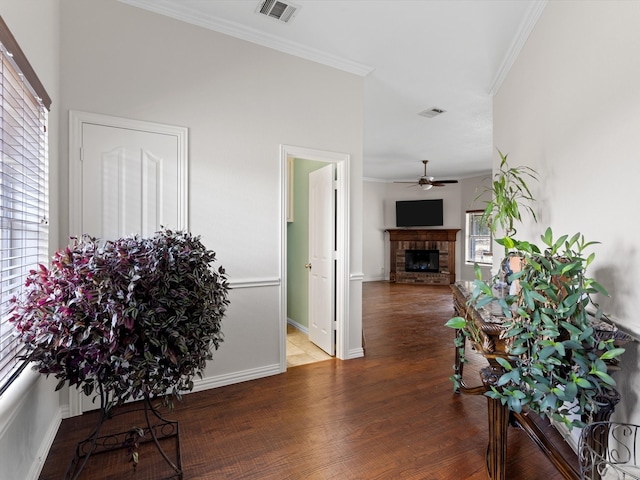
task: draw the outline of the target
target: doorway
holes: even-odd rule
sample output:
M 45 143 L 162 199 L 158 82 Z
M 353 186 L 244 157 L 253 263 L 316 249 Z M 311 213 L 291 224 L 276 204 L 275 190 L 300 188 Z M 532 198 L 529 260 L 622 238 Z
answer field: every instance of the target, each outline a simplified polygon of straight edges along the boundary
M 313 363 L 334 358 L 315 345 L 309 340 L 308 333 L 295 327 L 293 324 L 287 324 L 286 347 L 287 368 Z
M 128 234 L 150 235 L 164 227 L 174 229 L 187 230 L 187 150 L 187 129 L 183 127 L 152 123 L 79 111 L 70 111 L 69 117 L 70 221 L 70 234 L 75 235 L 85 234 L 105 240 L 112 240 Z M 81 390 L 71 389 L 69 395 L 70 417 L 97 408 L 92 398 L 82 394 Z
M 334 234 L 335 210 L 333 206 L 335 195 L 334 178 L 335 164 L 297 158 L 289 161 L 289 173 L 293 179 L 290 191 L 295 202 L 287 220 L 287 334 L 286 351 L 288 367 L 332 358 L 335 354 L 335 318 L 334 299 L 335 283 L 333 255 L 335 248 Z
M 348 348 L 349 276 L 348 272 L 349 258 L 349 214 L 349 155 L 345 154 L 283 145 L 280 150 L 282 175 L 281 204 L 281 272 L 282 283 L 281 287 L 280 352 L 280 371 L 286 371 L 287 309 L 288 264 L 287 247 L 287 220 L 294 220 L 291 207 L 294 201 L 291 189 L 293 176 L 294 159 L 301 159 L 335 164 L 336 182 L 335 215 L 336 219 L 335 304 L 335 335 L 336 357 L 342 359 L 348 359 Z

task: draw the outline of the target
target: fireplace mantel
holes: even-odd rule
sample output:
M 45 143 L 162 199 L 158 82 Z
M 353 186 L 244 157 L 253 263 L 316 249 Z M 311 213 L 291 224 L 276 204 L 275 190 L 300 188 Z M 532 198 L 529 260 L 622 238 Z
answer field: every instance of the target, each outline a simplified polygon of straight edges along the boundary
M 388 229 L 390 241 L 390 281 L 400 283 L 441 284 L 455 284 L 455 245 L 457 233 L 460 229 Z M 404 266 L 405 258 L 405 250 L 413 250 L 411 249 L 434 250 L 439 250 L 439 272 L 405 272 Z

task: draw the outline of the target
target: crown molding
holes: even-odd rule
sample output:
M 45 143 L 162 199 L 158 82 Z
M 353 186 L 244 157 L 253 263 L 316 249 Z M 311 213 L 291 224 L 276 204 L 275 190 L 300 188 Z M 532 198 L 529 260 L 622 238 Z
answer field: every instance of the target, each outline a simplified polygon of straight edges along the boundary
M 529 8 L 511 45 L 490 87 L 489 92 L 489 96 L 495 96 L 506 78 L 515 62 L 548 2 L 548 0 L 536 0 Z
M 271 35 L 237 23 L 210 16 L 179 6 L 178 2 L 162 0 L 117 0 L 122 3 L 156 13 L 208 29 L 292 55 L 329 66 L 343 71 L 365 77 L 375 69 L 370 66 L 356 62 Z

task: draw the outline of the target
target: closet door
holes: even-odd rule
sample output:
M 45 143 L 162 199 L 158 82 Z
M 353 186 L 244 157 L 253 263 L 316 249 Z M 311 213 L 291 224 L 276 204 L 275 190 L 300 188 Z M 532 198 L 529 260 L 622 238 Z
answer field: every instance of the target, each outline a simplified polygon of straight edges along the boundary
M 104 240 L 113 239 L 132 234 L 149 236 L 163 227 L 180 230 L 187 230 L 187 130 L 183 128 L 80 112 L 70 112 L 70 235 L 87 234 Z M 100 407 L 91 400 L 72 389 L 70 393 L 70 414 L 74 415 Z

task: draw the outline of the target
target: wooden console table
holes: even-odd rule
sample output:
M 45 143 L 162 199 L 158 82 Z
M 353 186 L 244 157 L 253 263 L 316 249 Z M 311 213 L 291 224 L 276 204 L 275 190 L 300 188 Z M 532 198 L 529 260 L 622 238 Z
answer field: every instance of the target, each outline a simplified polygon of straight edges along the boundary
M 556 467 L 566 480 L 579 480 L 580 476 L 577 458 L 567 458 L 566 452 L 563 454 L 547 433 L 549 430 L 547 422 L 536 415 L 511 412 L 498 400 L 487 397 L 488 407 L 488 433 L 487 468 L 488 475 L 491 480 L 506 480 L 507 436 L 509 423 L 519 426 L 537 444 Z M 490 304 L 480 309 L 471 308 L 467 303 L 474 288 L 473 282 L 461 281 L 451 285 L 456 314 L 476 324 L 481 335 L 481 342 L 473 346 L 488 362 L 488 366 L 480 370 L 481 385 L 472 387 L 468 386 L 463 379 L 463 364 L 460 359 L 458 348 L 455 348 L 455 373 L 461 376 L 459 391 L 464 394 L 481 395 L 488 391 L 492 385 L 496 385 L 499 378 L 505 371 L 496 360 L 497 357 L 508 358 L 504 341 L 500 336 L 504 317 L 499 306 Z M 606 404 L 600 408 L 594 421 L 608 421 L 620 397 L 614 390 L 610 395 L 600 398 Z M 618 343 L 627 343 L 632 338 L 617 330 L 612 334 Z M 466 342 L 465 335 L 458 329 L 457 334 L 464 346 Z

